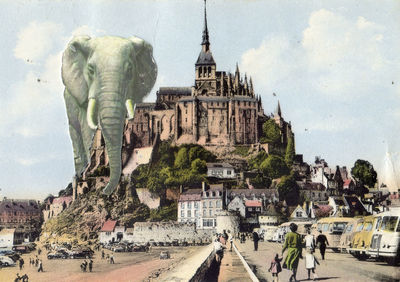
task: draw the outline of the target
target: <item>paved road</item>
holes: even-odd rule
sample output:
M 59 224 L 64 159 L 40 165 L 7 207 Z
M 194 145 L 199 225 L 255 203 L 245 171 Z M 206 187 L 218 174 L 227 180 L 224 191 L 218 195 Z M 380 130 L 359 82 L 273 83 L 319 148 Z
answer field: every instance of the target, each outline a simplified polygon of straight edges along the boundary
M 316 271 L 320 280 L 335 281 L 400 281 L 400 267 L 390 266 L 383 262 L 377 262 L 372 260 L 364 261 L 359 261 L 350 255 L 337 253 L 328 250 L 325 256 L 325 260 L 323 262 L 317 249 L 316 256 L 322 265 L 317 266 Z M 236 245 L 241 253 L 249 264 L 255 269 L 256 274 L 261 281 L 272 281 L 272 277 L 268 270 L 271 260 L 276 253 L 281 254 L 282 245 L 277 243 L 267 242 L 260 242 L 258 251 L 255 253 L 252 241 L 248 240 L 242 244 L 236 240 Z M 300 260 L 297 278 L 301 281 L 306 281 L 307 277 L 307 273 L 304 260 Z M 279 276 L 279 281 L 288 281 L 291 273 L 286 269 Z
M 94 263 L 92 273 L 81 273 L 80 266 L 84 259 L 58 259 L 48 260 L 44 251 L 39 257 L 43 260 L 43 264 L 44 272 L 38 273 L 36 268 L 29 265 L 29 257 L 35 257 L 36 251 L 30 254 L 26 254 L 22 256 L 25 262 L 24 269 L 21 270 L 17 267 L 0 268 L 0 282 L 5 282 L 14 281 L 17 272 L 22 275 L 26 273 L 30 277 L 29 281 L 50 282 L 79 282 L 84 281 L 97 282 L 110 281 L 114 282 L 137 281 L 150 281 L 149 276 L 156 278 L 158 273 L 162 272 L 171 267 L 175 264 L 181 262 L 185 257 L 190 256 L 201 248 L 196 246 L 194 247 L 154 247 L 151 253 L 138 252 L 128 253 L 114 253 L 115 260 L 115 264 L 111 265 L 106 260 L 102 260 L 100 252 L 96 252 L 93 259 Z M 159 260 L 159 253 L 164 250 L 170 251 L 171 259 L 165 260 Z M 107 249 L 105 253 L 111 253 Z

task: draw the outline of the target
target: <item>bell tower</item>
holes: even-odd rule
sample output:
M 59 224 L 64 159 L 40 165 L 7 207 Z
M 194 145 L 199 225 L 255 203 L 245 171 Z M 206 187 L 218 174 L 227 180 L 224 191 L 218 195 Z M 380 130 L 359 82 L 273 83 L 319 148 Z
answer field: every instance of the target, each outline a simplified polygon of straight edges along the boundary
M 202 48 L 197 60 L 195 64 L 195 81 L 196 95 L 205 95 L 210 96 L 216 95 L 216 64 L 213 58 L 210 48 L 209 36 L 207 24 L 206 0 L 204 0 L 204 27 L 202 37 L 202 42 L 201 44 Z

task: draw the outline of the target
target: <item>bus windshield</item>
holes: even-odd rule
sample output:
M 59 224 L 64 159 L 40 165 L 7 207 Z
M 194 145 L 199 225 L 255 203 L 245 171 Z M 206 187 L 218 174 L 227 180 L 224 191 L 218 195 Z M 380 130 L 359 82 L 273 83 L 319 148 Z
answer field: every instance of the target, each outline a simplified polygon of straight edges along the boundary
M 335 222 L 333 225 L 333 231 L 339 232 L 343 232 L 346 226 L 346 223 L 344 222 Z
M 398 218 L 397 216 L 384 216 L 382 220 L 381 229 L 387 231 L 394 232 L 396 224 L 397 224 Z

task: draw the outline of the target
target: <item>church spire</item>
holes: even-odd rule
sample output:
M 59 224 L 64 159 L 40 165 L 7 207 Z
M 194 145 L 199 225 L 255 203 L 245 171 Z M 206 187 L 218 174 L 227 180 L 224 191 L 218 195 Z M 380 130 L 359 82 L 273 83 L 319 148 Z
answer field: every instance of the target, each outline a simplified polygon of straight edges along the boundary
M 204 27 L 203 31 L 202 40 L 203 51 L 205 52 L 209 50 L 209 44 L 210 46 L 209 37 L 207 23 L 206 5 L 206 0 L 204 0 Z
M 280 103 L 278 99 L 278 104 L 276 109 L 275 114 L 280 117 L 282 116 L 281 111 Z

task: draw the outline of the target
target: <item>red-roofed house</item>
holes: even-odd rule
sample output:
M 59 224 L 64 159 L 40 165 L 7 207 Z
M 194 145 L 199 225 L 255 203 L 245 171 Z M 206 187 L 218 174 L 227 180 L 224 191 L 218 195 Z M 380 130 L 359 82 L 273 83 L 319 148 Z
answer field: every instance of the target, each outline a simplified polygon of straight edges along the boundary
M 352 192 L 355 190 L 355 184 L 353 180 L 351 179 L 347 179 L 345 180 L 344 181 L 343 188 L 347 193 Z
M 100 231 L 99 232 L 99 242 L 103 244 L 117 242 L 123 240 L 124 235 L 125 231 L 125 227 L 123 226 L 119 226 L 117 225 L 117 221 L 113 220 L 107 220 L 103 225 Z
M 258 200 L 246 200 L 245 203 L 246 213 L 246 218 L 254 217 L 257 222 L 258 222 L 258 220 L 257 216 L 261 214 L 262 210 L 262 202 Z

